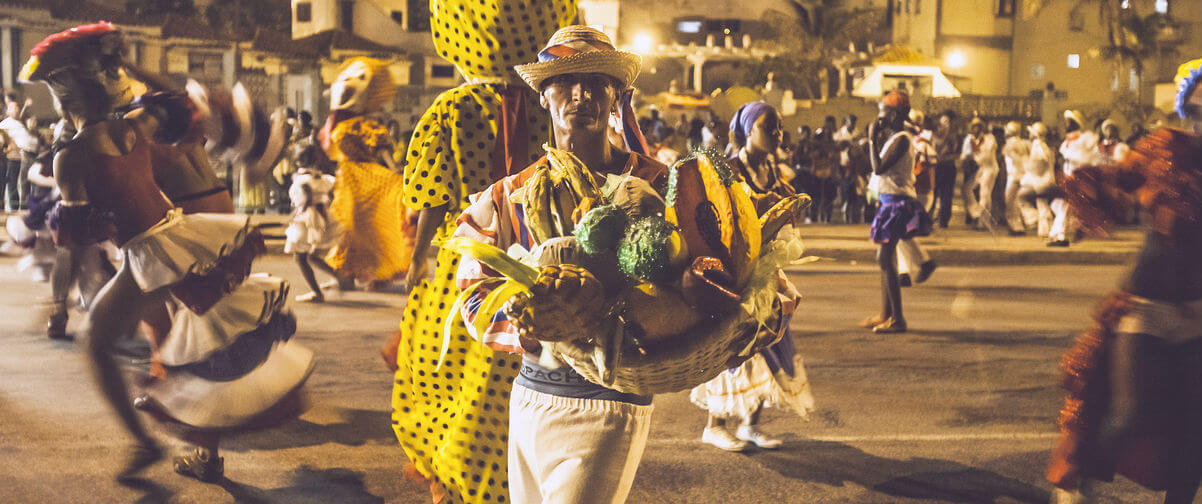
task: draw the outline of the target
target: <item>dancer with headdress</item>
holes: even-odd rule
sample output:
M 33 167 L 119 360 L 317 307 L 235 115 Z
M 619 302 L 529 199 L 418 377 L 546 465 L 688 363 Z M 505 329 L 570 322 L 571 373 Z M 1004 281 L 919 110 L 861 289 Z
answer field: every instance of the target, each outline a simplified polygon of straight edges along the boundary
M 158 94 L 143 96 L 139 107 L 122 118 L 113 118 L 113 110 L 130 102 L 132 94 L 124 59 L 126 47 L 120 30 L 104 22 L 77 27 L 48 37 L 31 50 L 31 57 L 20 73 L 21 80 L 48 84 L 60 113 L 75 124 L 78 133 L 54 156 L 55 177 L 63 198 L 55 210 L 58 220 L 56 243 L 78 248 L 112 237 L 124 253 L 124 263 L 101 292 L 88 315 L 87 352 L 102 393 L 136 442 L 118 478 L 129 479 L 162 457 L 162 450 L 144 427 L 130 402 L 124 376 L 110 353 L 114 342 L 133 333 L 140 319 L 168 303 L 172 311 L 171 331 L 158 351 L 167 373 L 148 387 L 144 408 L 181 430 L 185 438 L 201 446 L 176 461 L 176 471 L 208 482 L 220 477 L 224 466 L 216 448 L 221 432 L 268 424 L 299 412 L 299 390 L 311 370 L 312 353 L 288 340 L 296 323 L 284 306 L 287 284 L 271 277 L 249 277 L 251 260 L 264 250 L 262 239 L 243 216 L 184 213 L 163 195 L 154 178 L 152 142 L 177 142 L 188 130 L 194 113 L 182 95 Z
M 1056 488 L 1056 503 L 1086 502 L 1092 481 L 1109 481 L 1118 473 L 1152 490 L 1165 491 L 1165 504 L 1187 504 L 1193 501 L 1202 477 L 1202 368 L 1197 363 L 1202 360 L 1202 262 L 1202 143 L 1202 62 L 1202 58 L 1182 65 L 1177 72 L 1176 110 L 1186 129 L 1161 128 L 1139 140 L 1120 163 L 1077 166 L 1064 185 L 1072 208 L 1086 232 L 1097 233 L 1125 214 L 1129 194 L 1135 195 L 1150 217 L 1146 241 L 1125 281 L 1100 304 L 1091 327 L 1062 358 L 1062 385 L 1068 392 L 1059 420 L 1061 432 L 1047 475 Z
M 441 94 L 423 115 L 408 146 L 398 146 L 395 161 L 404 164 L 403 202 L 419 215 L 408 282 L 412 290 L 396 337 L 383 347 L 384 361 L 396 371 L 392 398 L 393 426 L 398 440 L 419 473 L 428 480 L 436 501 L 443 496 L 450 502 L 497 502 L 508 498 L 507 479 L 508 392 L 521 362 L 518 358 L 474 343 L 462 323 L 449 326 L 448 358 L 435 373 L 451 306 L 461 290 L 454 277 L 461 261 L 458 252 L 438 247 L 432 278 L 427 278 L 430 251 L 450 235 L 470 196 L 543 156 L 549 126 L 547 113 L 539 106 L 538 96 L 513 72 L 512 65 L 525 62 L 555 30 L 570 23 L 577 15 L 575 0 L 558 0 L 534 3 L 518 0 L 441 0 L 432 2 L 432 34 L 435 47 L 444 58 L 455 63 L 468 82 Z M 513 30 L 513 19 L 522 19 L 521 29 Z M 496 41 L 482 45 L 479 40 Z
M 394 145 L 385 125 L 369 116 L 391 100 L 397 88 L 386 62 L 372 58 L 358 57 L 344 61 L 331 88 L 331 111 L 318 137 L 330 159 L 339 164 L 330 212 L 344 232 L 325 260 L 338 274 L 340 288 L 351 288 L 356 281 L 378 286 L 402 278 L 410 266 L 413 227 L 402 201 L 402 177 L 393 160 Z M 316 301 L 319 297 L 306 295 L 302 301 Z

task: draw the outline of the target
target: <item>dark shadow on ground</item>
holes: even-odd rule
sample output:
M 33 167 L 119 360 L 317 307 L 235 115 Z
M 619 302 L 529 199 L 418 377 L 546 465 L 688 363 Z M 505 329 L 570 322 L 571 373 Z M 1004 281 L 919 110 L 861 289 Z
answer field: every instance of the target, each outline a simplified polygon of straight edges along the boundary
M 299 503 L 379 504 L 385 502 L 383 498 L 371 494 L 367 490 L 361 473 L 342 468 L 336 468 L 320 470 L 307 466 L 303 466 L 290 473 L 291 486 L 268 490 L 264 490 L 227 479 L 218 484 L 237 502 L 253 504 Z
M 787 443 L 778 450 L 753 452 L 749 458 L 788 478 L 838 487 L 853 483 L 889 496 L 961 503 L 992 503 L 1002 499 L 1023 503 L 1042 504 L 1048 502 L 1050 495 L 1048 490 L 986 470 L 946 460 L 919 458 L 899 460 L 876 456 L 849 445 L 833 442 L 803 441 Z
M 257 432 L 239 434 L 222 443 L 222 448 L 235 452 L 242 452 L 250 450 L 274 450 L 319 445 L 327 443 L 336 443 L 348 446 L 361 446 L 368 442 L 390 442 L 395 439 L 391 426 L 391 412 L 375 410 L 351 409 L 343 411 L 344 421 L 325 425 L 318 424 L 301 419 L 292 420 L 274 428 Z
M 137 478 L 120 483 L 124 487 L 141 492 L 143 494 L 135 501 L 135 504 L 164 504 L 170 501 L 174 494 L 171 490 L 151 480 L 140 478 Z

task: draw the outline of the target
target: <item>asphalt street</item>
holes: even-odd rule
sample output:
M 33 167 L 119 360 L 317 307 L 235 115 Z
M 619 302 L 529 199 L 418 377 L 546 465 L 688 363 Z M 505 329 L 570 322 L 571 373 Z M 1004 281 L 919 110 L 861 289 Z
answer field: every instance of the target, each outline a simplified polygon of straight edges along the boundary
M 910 333 L 877 336 L 855 326 L 880 306 L 878 274 L 869 266 L 844 263 L 816 263 L 790 273 L 806 298 L 793 321 L 793 335 L 803 356 L 819 409 L 806 421 L 784 411 L 768 411 L 762 429 L 786 439 L 781 450 L 726 453 L 699 442 L 706 415 L 688 402 L 687 392 L 656 396 L 651 436 L 629 503 L 782 503 L 1047 502 L 1050 486 L 1041 477 L 1056 434 L 1054 421 L 1062 395 L 1056 385 L 1058 357 L 1087 322 L 1091 306 L 1114 284 L 1122 268 L 1111 266 L 942 267 L 928 283 L 903 291 Z M 405 458 L 394 440 L 389 421 L 390 376 L 382 366 L 376 350 L 397 325 L 405 298 L 398 294 L 358 292 L 332 296 L 327 305 L 295 305 L 299 319 L 298 340 L 316 351 L 318 364 L 308 386 L 314 406 L 307 414 L 277 430 L 231 438 L 224 443 L 228 481 L 208 485 L 173 475 L 168 461 L 152 467 L 141 484 L 123 487 L 112 481 L 128 442 L 100 400 L 77 344 L 48 341 L 42 334 L 49 287 L 14 271 L 15 258 L 0 258 L 0 450 L 0 501 L 15 503 L 169 502 L 426 503 L 423 489 L 400 475 Z M 1102 487 L 1102 503 L 1156 502 L 1158 496 L 1123 481 Z M 291 259 L 271 255 L 258 268 L 290 278 L 295 294 L 304 290 Z

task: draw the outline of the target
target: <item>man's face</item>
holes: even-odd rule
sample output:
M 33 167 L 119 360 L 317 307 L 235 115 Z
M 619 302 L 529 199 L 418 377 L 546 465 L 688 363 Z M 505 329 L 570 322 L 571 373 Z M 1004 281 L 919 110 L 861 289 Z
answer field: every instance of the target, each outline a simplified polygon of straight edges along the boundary
M 938 122 L 938 127 L 941 132 L 945 132 L 950 130 L 951 126 L 951 118 L 946 115 L 941 115 Z
M 609 116 L 617 111 L 617 81 L 607 75 L 596 73 L 578 73 L 553 76 L 544 82 L 540 100 L 542 106 L 550 112 L 552 123 L 556 129 L 578 132 L 603 132 L 608 124 Z

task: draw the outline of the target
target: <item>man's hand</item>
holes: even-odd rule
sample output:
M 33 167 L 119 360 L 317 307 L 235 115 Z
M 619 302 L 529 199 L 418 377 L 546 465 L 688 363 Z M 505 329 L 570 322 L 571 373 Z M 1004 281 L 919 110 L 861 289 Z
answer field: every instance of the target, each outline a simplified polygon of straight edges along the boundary
M 415 257 L 408 270 L 405 276 L 405 283 L 410 290 L 419 285 L 421 281 L 427 277 L 428 269 L 428 259 L 423 256 L 419 258 Z

